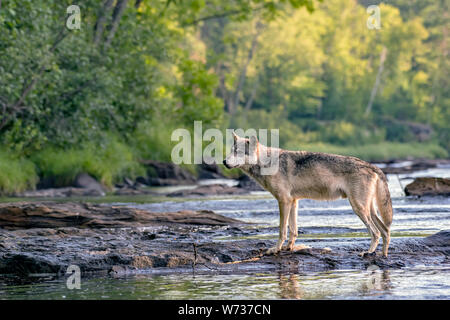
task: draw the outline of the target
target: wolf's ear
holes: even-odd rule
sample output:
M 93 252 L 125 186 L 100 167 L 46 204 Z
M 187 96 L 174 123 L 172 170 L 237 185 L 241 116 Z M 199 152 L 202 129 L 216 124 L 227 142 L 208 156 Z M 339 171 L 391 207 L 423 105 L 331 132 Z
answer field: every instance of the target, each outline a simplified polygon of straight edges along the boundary
M 256 146 L 258 144 L 258 140 L 256 136 L 251 136 L 250 138 L 250 142 L 251 144 Z
M 234 131 L 232 131 L 232 134 L 235 142 L 238 138 L 238 137 Z

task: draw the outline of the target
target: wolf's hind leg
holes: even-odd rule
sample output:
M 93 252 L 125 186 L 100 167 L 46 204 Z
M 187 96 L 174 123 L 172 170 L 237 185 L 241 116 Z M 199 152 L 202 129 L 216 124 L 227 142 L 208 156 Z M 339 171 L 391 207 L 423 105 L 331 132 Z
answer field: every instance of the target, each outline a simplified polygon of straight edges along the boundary
M 278 253 L 281 249 L 283 244 L 287 237 L 287 229 L 288 219 L 289 217 L 292 204 L 292 200 L 291 199 L 287 200 L 282 199 L 284 200 L 278 200 L 279 204 L 280 221 L 279 230 L 279 238 L 276 246 L 271 248 L 267 250 L 266 254 L 271 254 Z
M 374 203 L 372 203 L 371 210 L 371 217 L 376 226 L 381 233 L 381 235 L 383 239 L 383 254 L 386 258 L 389 245 L 390 239 L 390 231 L 389 229 L 377 215 L 376 209 Z
M 363 204 L 359 202 L 354 199 L 350 199 L 350 202 L 354 212 L 355 212 L 365 225 L 366 226 L 371 237 L 371 243 L 369 249 L 367 253 L 373 253 L 377 247 L 379 242 L 380 232 L 373 222 L 370 214 L 372 201 L 368 201 Z

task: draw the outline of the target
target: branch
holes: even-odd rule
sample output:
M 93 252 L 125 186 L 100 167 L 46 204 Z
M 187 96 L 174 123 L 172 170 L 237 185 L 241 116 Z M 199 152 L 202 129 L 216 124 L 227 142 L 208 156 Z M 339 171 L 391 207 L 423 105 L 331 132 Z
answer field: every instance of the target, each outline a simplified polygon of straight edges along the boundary
M 86 88 L 92 83 L 96 81 L 96 80 L 95 76 L 94 79 L 88 80 L 83 83 L 80 85 L 74 90 L 70 92 L 63 94 L 61 97 L 62 100 L 66 100 L 70 98 L 70 99 L 74 97 L 76 95 L 81 92 Z
M 217 70 L 216 73 L 218 74 L 219 78 L 219 85 L 218 87 L 223 98 L 225 105 L 226 110 L 231 114 L 233 108 L 232 104 L 232 100 L 226 87 L 225 81 L 225 77 L 222 71 L 223 67 L 223 63 L 219 62 L 217 66 Z
M 114 2 L 114 0 L 106 0 L 99 12 L 99 15 L 97 21 L 95 25 L 95 29 L 94 44 L 97 45 L 99 44 L 101 37 L 103 33 L 103 26 L 105 22 L 106 18 L 106 14 L 111 8 Z
M 117 30 L 120 20 L 127 5 L 128 1 L 129 0 L 118 0 L 113 12 L 113 21 L 112 21 L 110 30 L 105 43 L 104 48 L 110 47 L 109 46 Z

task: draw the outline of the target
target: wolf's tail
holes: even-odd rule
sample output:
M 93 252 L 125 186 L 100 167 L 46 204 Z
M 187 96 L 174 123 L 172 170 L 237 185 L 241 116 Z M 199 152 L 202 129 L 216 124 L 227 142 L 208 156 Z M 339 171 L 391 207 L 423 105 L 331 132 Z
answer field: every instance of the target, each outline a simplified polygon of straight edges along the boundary
M 376 200 L 378 209 L 381 217 L 384 224 L 389 231 L 392 222 L 393 214 L 392 203 L 388 186 L 386 178 L 384 175 L 379 178 L 377 183 Z

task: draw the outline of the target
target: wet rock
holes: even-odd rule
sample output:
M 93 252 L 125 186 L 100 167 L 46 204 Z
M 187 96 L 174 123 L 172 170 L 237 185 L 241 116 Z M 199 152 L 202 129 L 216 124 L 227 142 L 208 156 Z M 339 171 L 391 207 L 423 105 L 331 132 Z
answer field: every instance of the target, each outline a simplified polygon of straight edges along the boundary
M 228 195 L 245 194 L 249 192 L 241 188 L 233 187 L 225 185 L 217 184 L 207 185 L 197 187 L 194 189 L 188 189 L 177 191 L 167 194 L 168 197 L 178 197 L 199 196 L 205 196 Z
M 439 195 L 450 196 L 450 179 L 442 178 L 422 177 L 420 178 L 416 178 L 412 183 L 408 184 L 405 188 L 405 195 L 428 196 L 432 196 Z
M 172 186 L 187 185 L 192 184 L 196 181 L 192 180 L 184 180 L 170 179 L 166 179 L 150 177 L 148 179 L 149 186 Z
M 123 180 L 123 183 L 117 184 L 115 185 L 115 189 L 113 193 L 115 195 L 122 195 L 126 196 L 139 195 L 160 195 L 153 191 L 148 188 L 149 182 L 147 178 L 141 177 L 136 178 L 136 181 L 134 182 L 130 179 L 125 177 Z
M 74 181 L 74 186 L 76 187 L 85 189 L 90 191 L 94 191 L 99 194 L 104 195 L 105 195 L 105 188 L 95 179 L 88 174 L 86 173 L 81 173 L 76 176 L 76 177 Z
M 11 254 L 5 253 L 7 254 L 0 255 L 0 274 L 10 274 L 27 275 L 31 273 L 58 273 L 60 270 L 60 266 L 53 260 L 55 259 L 50 260 L 40 257 L 35 254 L 31 253 L 25 253 Z
M 150 190 L 140 187 L 133 187 L 123 186 L 123 187 L 116 189 L 113 194 L 116 195 L 128 196 L 139 195 L 151 195 L 155 196 L 160 194 L 158 194 Z
M 105 192 L 94 189 L 90 189 L 71 187 L 63 187 L 61 188 L 54 188 L 34 190 L 15 194 L 14 196 L 18 197 L 43 198 L 53 198 L 90 196 L 94 197 L 101 196 L 105 196 Z
M 142 237 L 141 236 L 141 240 L 152 240 L 156 239 L 157 235 L 154 233 L 144 233 Z
M 0 204 L 0 227 L 11 230 L 15 229 L 38 228 L 51 228 L 68 227 L 89 228 L 134 227 L 152 225 L 170 224 L 219 225 L 227 225 L 240 222 L 237 220 L 218 215 L 211 211 L 206 210 L 194 211 L 184 210 L 186 211 L 156 213 L 137 209 L 117 206 L 107 206 L 73 203 L 15 203 L 13 204 Z
M 10 231 L 6 232 L 9 237 L 15 240 L 16 246 L 7 250 L 0 248 L 0 273 L 23 275 L 34 273 L 51 273 L 64 274 L 68 266 L 73 264 L 78 265 L 83 273 L 95 273 L 104 272 L 112 274 L 127 274 L 150 269 L 153 273 L 191 271 L 195 268 L 204 272 L 247 272 L 252 270 L 262 272 L 293 271 L 297 272 L 322 271 L 340 269 L 360 269 L 365 270 L 368 266 L 375 265 L 382 269 L 395 269 L 422 264 L 444 264 L 449 262 L 449 230 L 424 239 L 414 239 L 394 238 L 391 244 L 392 248 L 389 258 L 383 258 L 378 254 L 361 257 L 359 253 L 367 248 L 368 243 L 362 242 L 336 247 L 331 250 L 313 247 L 301 249 L 293 252 L 283 251 L 275 255 L 266 255 L 264 251 L 276 241 L 246 240 L 224 241 L 215 241 L 211 238 L 197 239 L 183 237 L 184 233 L 195 237 L 197 231 L 186 227 L 167 230 L 160 228 L 157 238 L 148 241 L 138 229 L 88 229 L 66 228 L 64 235 L 54 234 L 39 236 L 31 229 Z
M 445 230 L 439 232 L 424 239 L 423 242 L 434 250 L 439 251 L 444 253 L 448 256 L 450 256 L 450 230 Z
M 138 176 L 136 179 L 136 183 L 138 183 L 144 185 L 149 185 L 148 179 L 146 177 Z
M 112 275 L 114 275 L 112 274 L 119 275 L 126 274 L 128 270 L 128 268 L 124 266 L 119 266 L 115 265 L 111 267 L 111 269 L 107 272 Z
M 434 247 L 437 246 L 443 246 L 450 247 L 450 230 L 443 230 L 433 235 L 426 237 L 423 241 L 426 245 Z
M 160 186 L 179 185 L 190 184 L 194 183 L 196 179 L 191 173 L 186 170 L 175 164 L 149 160 L 142 160 L 141 163 L 147 167 L 148 175 L 149 177 L 147 181 L 149 185 Z
M 376 254 L 361 257 L 360 253 L 368 248 L 370 238 L 357 240 L 351 239 L 334 246 L 328 242 L 326 247 L 319 247 L 315 241 L 304 239 L 310 247 L 300 246 L 293 252 L 283 251 L 275 255 L 266 255 L 265 251 L 276 243 L 276 239 L 271 240 L 251 239 L 220 241 L 217 237 L 229 239 L 253 231 L 244 224 L 236 220 L 217 215 L 210 211 L 184 211 L 168 213 L 155 213 L 124 207 L 106 206 L 76 203 L 16 203 L 0 205 L 0 274 L 17 275 L 23 279 L 23 275 L 48 273 L 64 275 L 69 265 L 78 265 L 83 273 L 108 273 L 113 275 L 130 274 L 150 270 L 154 273 L 191 271 L 234 273 L 254 271 L 261 272 L 316 272 L 340 269 L 357 269 L 366 270 L 368 266 L 375 265 L 382 269 L 395 269 L 420 265 L 441 265 L 450 263 L 450 230 L 445 230 L 426 238 L 392 238 L 388 259 L 380 256 L 380 246 Z
M 260 184 L 259 184 L 254 180 L 246 175 L 244 175 L 239 178 L 239 182 L 237 186 L 238 188 L 242 188 L 247 190 L 250 191 L 265 191 Z
M 129 178 L 128 177 L 124 177 L 123 179 L 123 183 L 127 186 L 129 187 L 133 187 L 134 186 L 134 182 Z
M 226 177 L 222 174 L 222 172 L 219 166 L 215 163 L 208 164 L 204 162 L 200 164 L 198 169 L 199 173 L 199 179 L 221 179 Z M 214 162 L 212 161 L 207 161 L 210 162 Z
M 79 173 L 73 181 L 64 186 L 57 185 L 54 178 L 50 177 L 41 179 L 37 186 L 37 190 L 31 190 L 15 194 L 12 196 L 21 197 L 51 197 L 55 198 L 66 197 L 82 197 L 89 196 L 96 197 L 105 195 L 106 188 L 103 186 L 95 179 L 87 173 Z

